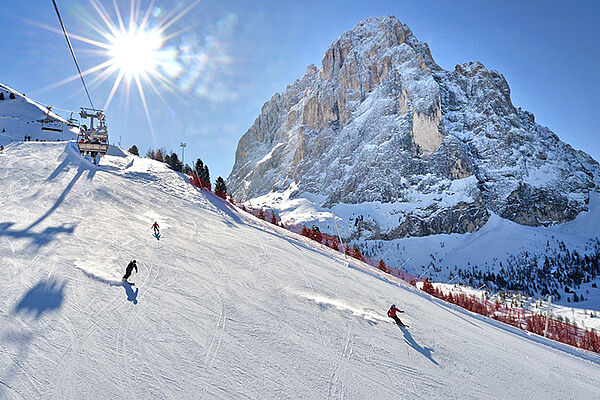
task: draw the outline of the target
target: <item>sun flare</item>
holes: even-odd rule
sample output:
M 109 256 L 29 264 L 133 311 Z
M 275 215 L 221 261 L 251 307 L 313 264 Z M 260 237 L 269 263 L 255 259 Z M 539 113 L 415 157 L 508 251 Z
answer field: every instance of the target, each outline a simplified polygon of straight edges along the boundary
M 125 77 L 130 79 L 146 75 L 155 71 L 160 63 L 161 52 L 160 51 L 164 41 L 160 32 L 156 29 L 147 29 L 144 27 L 130 26 L 128 30 L 120 30 L 109 40 L 110 44 L 108 51 L 112 66 L 124 74 Z
M 187 23 L 177 26 L 178 22 L 198 5 L 203 0 L 183 0 L 178 7 L 167 11 L 156 4 L 157 0 L 146 2 L 147 8 L 143 9 L 144 0 L 132 0 L 119 2 L 112 0 L 113 10 L 109 11 L 104 5 L 102 0 L 89 0 L 89 4 L 96 11 L 96 16 L 91 14 L 82 19 L 89 30 L 95 33 L 96 38 L 69 33 L 68 37 L 92 46 L 86 53 L 102 57 L 99 63 L 87 69 L 46 87 L 46 91 L 92 74 L 94 76 L 88 85 L 92 89 L 113 78 L 112 86 L 102 108 L 106 112 L 120 88 L 124 89 L 125 100 L 129 105 L 131 88 L 137 89 L 152 136 L 155 134 L 146 94 L 148 90 L 168 107 L 161 94 L 164 91 L 174 92 L 191 81 L 182 77 L 185 66 L 191 63 L 197 67 L 192 70 L 198 72 L 206 62 L 205 49 L 194 47 L 194 41 L 189 39 L 182 45 L 174 45 L 173 39 L 191 31 L 196 25 Z M 33 21 L 28 22 L 62 35 L 64 31 Z M 129 5 L 123 14 L 121 8 L 125 2 Z M 198 77 L 197 72 L 193 72 L 191 80 Z M 180 84 L 175 83 L 176 78 L 181 80 Z M 110 4 L 110 0 L 105 1 Z

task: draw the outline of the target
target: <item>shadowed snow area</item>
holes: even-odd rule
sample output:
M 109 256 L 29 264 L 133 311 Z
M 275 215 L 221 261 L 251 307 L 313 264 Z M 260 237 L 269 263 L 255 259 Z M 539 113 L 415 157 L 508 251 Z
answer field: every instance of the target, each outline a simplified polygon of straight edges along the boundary
M 365 273 L 361 264 L 345 262 L 342 255 L 314 249 L 306 239 L 245 215 L 219 199 L 188 184 L 184 176 L 171 171 L 162 163 L 128 155 L 115 148 L 96 168 L 80 158 L 69 143 L 10 143 L 0 156 L 0 399 L 126 398 L 155 399 L 207 398 L 344 398 L 367 399 L 427 398 L 462 399 L 524 398 L 529 399 L 597 398 L 600 390 L 600 357 L 476 317 L 372 271 Z M 402 330 L 385 316 L 391 302 L 406 312 L 399 317 L 411 327 Z M 136 258 L 139 270 L 130 277 L 135 287 L 120 283 L 128 262 Z M 160 240 L 153 236 L 151 225 L 156 220 L 161 228 Z

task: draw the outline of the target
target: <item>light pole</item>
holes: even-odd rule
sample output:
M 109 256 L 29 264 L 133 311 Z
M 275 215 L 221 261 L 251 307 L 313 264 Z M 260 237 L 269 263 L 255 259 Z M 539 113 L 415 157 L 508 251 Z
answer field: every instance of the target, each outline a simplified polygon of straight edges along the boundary
M 182 142 L 181 141 L 180 146 L 182 149 L 182 165 L 185 166 L 184 157 L 184 150 L 187 145 L 187 143 L 186 142 Z

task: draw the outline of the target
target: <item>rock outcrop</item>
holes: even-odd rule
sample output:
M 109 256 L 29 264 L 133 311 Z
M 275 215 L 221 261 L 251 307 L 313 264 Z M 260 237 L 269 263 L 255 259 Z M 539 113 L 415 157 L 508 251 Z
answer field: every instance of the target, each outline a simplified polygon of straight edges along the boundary
M 294 188 L 292 197 L 320 198 L 318 207 L 325 209 L 341 204 L 356 205 L 367 203 L 387 204 L 381 215 L 371 214 L 359 231 L 363 238 L 393 238 L 434 234 L 472 232 L 485 224 L 491 211 L 520 224 L 537 226 L 558 223 L 572 219 L 587 207 L 590 191 L 600 187 L 600 166 L 590 156 L 563 143 L 549 129 L 537 124 L 532 114 L 512 105 L 509 85 L 500 73 L 486 69 L 479 61 L 460 64 L 452 71 L 443 70 L 434 61 L 427 45 L 417 40 L 409 28 L 393 17 L 379 17 L 361 22 L 330 45 L 323 58 L 321 67 L 309 66 L 305 75 L 264 104 L 260 115 L 240 140 L 228 186 L 236 197 L 247 200 L 273 192 L 282 192 Z M 393 226 L 380 220 L 389 219 L 391 214 L 397 222 Z

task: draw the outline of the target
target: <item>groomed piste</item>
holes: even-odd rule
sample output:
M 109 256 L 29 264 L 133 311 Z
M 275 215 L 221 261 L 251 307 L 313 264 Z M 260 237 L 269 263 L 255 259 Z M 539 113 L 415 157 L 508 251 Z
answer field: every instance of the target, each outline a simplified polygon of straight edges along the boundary
M 96 167 L 81 158 L 69 143 L 9 143 L 0 155 L 0 399 L 114 398 L 174 399 L 183 398 L 430 398 L 434 399 L 497 398 L 555 399 L 597 397 L 600 386 L 600 356 L 533 335 L 452 306 L 382 274 L 377 274 L 333 251 L 314 249 L 309 240 L 243 213 L 212 194 L 191 186 L 184 175 L 173 172 L 162 163 L 130 155 L 114 146 Z M 406 312 L 400 318 L 411 327 L 401 330 L 385 314 L 391 302 Z M 127 263 L 136 258 L 140 271 L 131 277 L 135 287 L 120 283 Z M 153 236 L 151 226 L 155 220 L 161 225 L 161 237 Z

